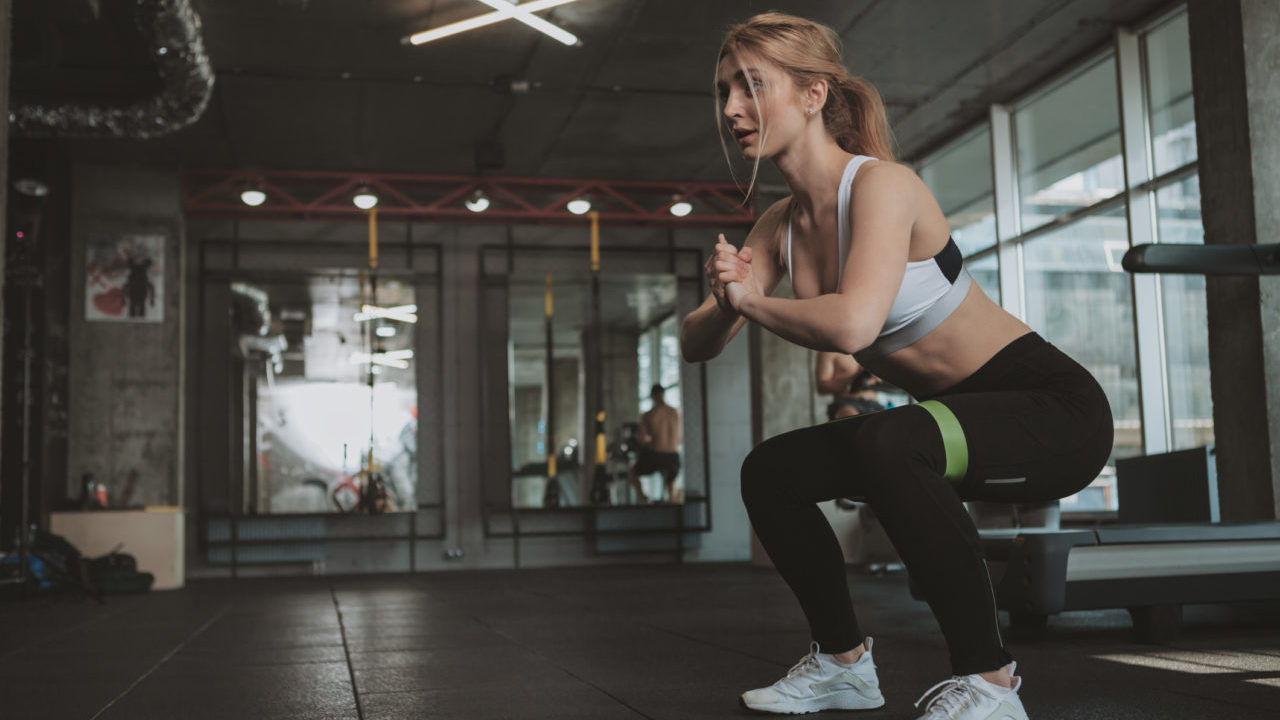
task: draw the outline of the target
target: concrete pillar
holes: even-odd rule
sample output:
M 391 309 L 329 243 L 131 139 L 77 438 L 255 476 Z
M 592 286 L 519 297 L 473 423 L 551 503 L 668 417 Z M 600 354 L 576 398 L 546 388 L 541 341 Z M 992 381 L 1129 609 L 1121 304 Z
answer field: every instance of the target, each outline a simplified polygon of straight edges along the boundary
M 112 503 L 127 497 L 136 505 L 177 505 L 183 483 L 181 395 L 183 383 L 181 295 L 183 291 L 182 248 L 184 236 L 179 173 L 174 169 L 80 165 L 73 167 L 70 272 L 71 308 L 69 328 L 69 397 L 68 450 L 66 488 L 71 497 L 78 491 L 78 478 L 89 471 L 105 484 Z M 156 304 L 163 309 L 162 322 L 107 322 L 87 319 L 85 271 L 90 238 L 113 238 L 134 234 L 161 234 L 164 238 L 162 294 L 157 293 Z M 205 346 L 210 359 L 217 354 L 228 354 L 227 345 Z M 242 390 L 238 378 L 233 380 L 228 393 L 234 403 Z
M 814 374 L 815 352 L 785 340 L 753 324 L 751 330 L 756 352 L 756 366 L 761 370 L 754 378 L 758 384 L 754 397 L 759 405 L 757 418 L 759 433 L 756 444 L 785 432 L 814 424 L 815 407 Z
M 1280 44 L 1275 41 L 1275 28 L 1280 27 L 1280 0 L 1190 0 L 1188 7 L 1203 219 L 1207 244 L 1280 243 L 1280 136 L 1274 130 L 1280 123 Z M 1211 380 L 1222 519 L 1229 522 L 1280 518 L 1280 366 L 1280 277 L 1208 278 L 1207 287 Z
M 735 337 L 717 358 L 708 362 L 705 367 L 708 432 L 709 476 L 708 484 L 711 501 L 711 532 L 702 537 L 700 547 L 686 552 L 686 559 L 692 561 L 742 561 L 750 559 L 750 525 L 740 494 L 740 470 L 743 460 L 752 448 L 752 359 L 749 350 L 749 331 L 743 330 Z
M 753 446 L 770 438 L 792 430 L 814 424 L 815 405 L 814 372 L 815 356 L 813 351 L 785 340 L 753 323 L 748 326 L 752 358 Z M 753 532 L 751 536 L 751 561 L 755 566 L 771 567 L 769 558 Z M 837 521 L 832 503 L 822 503 L 820 506 L 833 524 Z M 794 296 L 785 280 L 774 294 L 780 297 Z M 843 528 L 836 528 L 839 535 Z

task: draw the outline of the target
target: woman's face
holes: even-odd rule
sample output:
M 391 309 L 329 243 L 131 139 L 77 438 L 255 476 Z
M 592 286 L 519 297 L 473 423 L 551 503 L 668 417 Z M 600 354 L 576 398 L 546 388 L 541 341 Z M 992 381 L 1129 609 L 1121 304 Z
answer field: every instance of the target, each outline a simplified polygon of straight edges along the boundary
M 788 74 L 773 64 L 756 58 L 741 58 L 731 53 L 725 55 L 720 63 L 717 76 L 717 88 L 727 129 L 746 159 L 753 160 L 771 157 L 782 148 L 787 146 L 804 125 L 805 115 L 800 96 Z

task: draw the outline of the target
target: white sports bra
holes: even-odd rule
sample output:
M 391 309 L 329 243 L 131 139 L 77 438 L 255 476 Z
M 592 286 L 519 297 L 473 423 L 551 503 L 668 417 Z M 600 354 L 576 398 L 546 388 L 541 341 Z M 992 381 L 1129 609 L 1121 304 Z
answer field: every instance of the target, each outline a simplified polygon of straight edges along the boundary
M 885 356 L 914 343 L 936 328 L 957 309 L 966 296 L 973 280 L 963 265 L 963 256 L 950 237 L 945 247 L 933 258 L 907 263 L 900 289 L 876 341 L 853 355 L 860 362 Z M 851 159 L 844 170 L 838 191 L 838 237 L 839 267 L 843 269 L 851 240 L 850 215 L 851 184 L 860 166 L 873 158 L 858 155 Z M 791 224 L 788 216 L 786 247 L 788 274 L 792 275 L 791 240 Z

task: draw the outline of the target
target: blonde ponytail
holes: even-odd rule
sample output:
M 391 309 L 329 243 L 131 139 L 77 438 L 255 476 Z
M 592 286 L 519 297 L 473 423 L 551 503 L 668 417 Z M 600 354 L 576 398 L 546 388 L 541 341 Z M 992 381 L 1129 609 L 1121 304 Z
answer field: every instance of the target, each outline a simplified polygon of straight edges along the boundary
M 887 161 L 893 161 L 892 136 L 883 102 L 879 93 L 871 83 L 861 77 L 846 76 L 835 80 L 828 93 L 828 99 L 823 109 L 824 124 L 841 148 L 850 153 L 868 156 Z

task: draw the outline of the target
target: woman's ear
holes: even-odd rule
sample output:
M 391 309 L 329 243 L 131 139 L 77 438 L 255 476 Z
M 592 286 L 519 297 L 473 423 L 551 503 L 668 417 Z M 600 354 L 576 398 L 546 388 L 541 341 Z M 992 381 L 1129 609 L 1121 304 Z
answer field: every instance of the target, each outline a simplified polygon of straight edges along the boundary
M 805 93 L 806 106 L 820 110 L 824 107 L 826 102 L 829 88 L 826 80 L 816 80 L 808 89 Z

